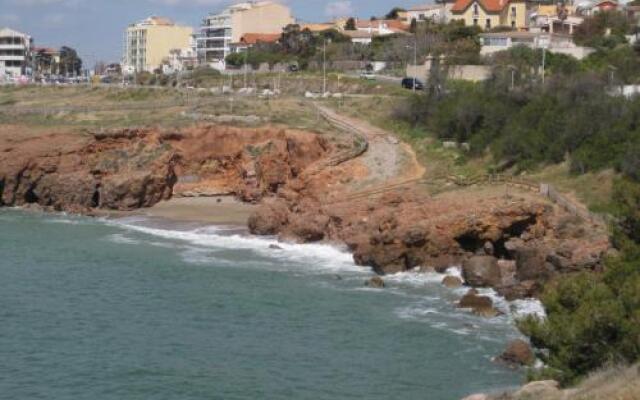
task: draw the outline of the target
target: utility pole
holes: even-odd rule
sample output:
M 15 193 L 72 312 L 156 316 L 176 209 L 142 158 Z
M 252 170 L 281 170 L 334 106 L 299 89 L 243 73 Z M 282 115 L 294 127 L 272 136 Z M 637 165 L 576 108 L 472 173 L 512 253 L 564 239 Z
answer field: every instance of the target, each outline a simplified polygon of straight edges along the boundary
M 326 78 L 326 42 L 327 42 L 326 38 L 324 38 L 323 45 L 323 90 L 322 94 L 324 95 L 326 92 L 327 85 Z
M 414 94 L 416 91 L 416 75 L 415 71 L 417 70 L 417 34 L 414 34 L 414 66 L 413 89 L 412 87 Z
M 546 53 L 546 48 L 544 45 L 542 48 L 542 83 L 544 87 L 545 81 L 545 71 Z
M 249 49 L 248 44 L 245 50 L 244 65 L 244 88 L 246 91 L 247 87 L 247 69 L 248 53 Z

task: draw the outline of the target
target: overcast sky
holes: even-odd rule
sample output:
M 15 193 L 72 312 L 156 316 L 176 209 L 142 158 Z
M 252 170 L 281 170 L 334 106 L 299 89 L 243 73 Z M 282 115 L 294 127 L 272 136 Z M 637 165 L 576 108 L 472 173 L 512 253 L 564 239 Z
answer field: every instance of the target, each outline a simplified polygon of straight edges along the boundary
M 128 24 L 145 18 L 150 15 L 167 16 L 182 24 L 197 26 L 205 15 L 213 11 L 217 11 L 233 1 L 227 0 L 0 0 L 0 27 L 6 26 L 33 35 L 36 46 L 60 48 L 63 44 L 76 48 L 82 57 L 92 66 L 95 60 L 120 61 L 122 48 L 123 32 Z M 336 16 L 354 15 L 365 18 L 375 15 L 382 15 L 395 6 L 407 7 L 413 5 L 431 2 L 430 0 L 284 0 L 292 8 L 294 16 L 303 21 L 321 21 Z

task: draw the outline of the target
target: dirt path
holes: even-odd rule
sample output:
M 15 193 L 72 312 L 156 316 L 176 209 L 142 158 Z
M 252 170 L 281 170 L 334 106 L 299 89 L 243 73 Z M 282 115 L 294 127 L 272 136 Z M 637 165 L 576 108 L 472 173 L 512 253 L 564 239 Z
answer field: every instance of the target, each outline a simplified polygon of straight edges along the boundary
M 316 103 L 314 104 L 328 119 L 337 121 L 342 125 L 349 128 L 363 137 L 368 141 L 368 150 L 357 159 L 364 164 L 368 171 L 368 176 L 358 185 L 366 188 L 377 186 L 382 187 L 421 178 L 425 174 L 425 169 L 418 161 L 415 153 L 408 144 L 399 141 L 393 134 L 361 120 L 345 116 L 336 112 L 328 107 Z

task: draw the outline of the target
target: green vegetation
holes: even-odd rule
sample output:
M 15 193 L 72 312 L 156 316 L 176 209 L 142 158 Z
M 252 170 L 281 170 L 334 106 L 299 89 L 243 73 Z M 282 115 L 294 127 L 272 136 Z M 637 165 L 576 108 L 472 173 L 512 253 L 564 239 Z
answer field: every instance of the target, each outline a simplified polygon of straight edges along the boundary
M 565 385 L 574 384 L 590 373 L 610 364 L 637 362 L 640 358 L 640 98 L 626 98 L 615 93 L 618 85 L 640 83 L 640 58 L 638 50 L 626 44 L 625 34 L 631 33 L 627 18 L 619 13 L 603 13 L 588 19 L 578 37 L 579 43 L 596 47 L 596 52 L 582 61 L 563 55 L 547 53 L 543 72 L 542 51 L 517 46 L 483 61 L 493 67 L 493 77 L 484 83 L 445 81 L 447 63 L 434 69 L 423 94 L 413 96 L 393 112 L 396 123 L 408 125 L 412 142 L 422 152 L 433 152 L 433 139 L 470 143 L 469 154 L 456 160 L 461 165 L 490 160 L 492 170 L 543 176 L 552 182 L 563 181 L 564 187 L 585 186 L 595 194 L 587 196 L 588 204 L 612 216 L 612 239 L 617 251 L 608 258 L 604 271 L 586 271 L 557 278 L 546 286 L 542 299 L 548 317 L 543 320 L 531 317 L 519 322 L 520 329 L 530 337 L 546 367 L 542 371 L 532 371 L 532 379 L 552 377 Z
M 620 251 L 620 255 L 610 258 L 603 273 L 584 272 L 562 278 L 546 286 L 542 299 L 548 315 L 544 321 L 531 317 L 519 323 L 521 330 L 530 337 L 533 344 L 540 349 L 539 355 L 546 364 L 546 368 L 537 372 L 532 378 L 551 377 L 565 384 L 571 384 L 588 373 L 609 364 L 634 363 L 640 359 L 640 183 L 627 178 L 620 178 L 615 185 L 612 204 L 619 223 L 615 228 L 614 240 Z

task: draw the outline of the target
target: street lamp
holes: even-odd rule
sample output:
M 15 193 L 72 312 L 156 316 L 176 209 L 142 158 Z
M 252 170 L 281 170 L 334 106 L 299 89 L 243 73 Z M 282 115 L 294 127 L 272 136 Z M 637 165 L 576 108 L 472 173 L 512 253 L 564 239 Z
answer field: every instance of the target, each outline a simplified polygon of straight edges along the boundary
M 414 53 L 414 62 L 413 67 L 414 65 L 413 82 L 412 89 L 414 93 L 416 90 L 416 81 L 417 79 L 415 75 L 416 75 L 417 65 L 417 35 L 414 34 L 414 43 L 413 47 Z M 411 48 L 411 46 L 407 45 L 406 48 Z

